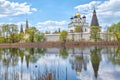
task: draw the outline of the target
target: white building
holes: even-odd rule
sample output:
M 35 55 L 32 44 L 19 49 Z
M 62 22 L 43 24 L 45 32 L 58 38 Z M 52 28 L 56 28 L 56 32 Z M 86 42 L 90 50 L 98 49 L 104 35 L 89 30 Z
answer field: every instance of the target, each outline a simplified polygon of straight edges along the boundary
M 86 16 L 81 17 L 80 13 L 77 12 L 74 17 L 71 17 L 70 19 L 70 23 L 68 25 L 68 32 L 74 32 L 76 27 L 82 27 L 82 30 L 80 31 L 85 32 L 89 32 L 90 30 L 90 29 L 87 22 L 86 21 Z

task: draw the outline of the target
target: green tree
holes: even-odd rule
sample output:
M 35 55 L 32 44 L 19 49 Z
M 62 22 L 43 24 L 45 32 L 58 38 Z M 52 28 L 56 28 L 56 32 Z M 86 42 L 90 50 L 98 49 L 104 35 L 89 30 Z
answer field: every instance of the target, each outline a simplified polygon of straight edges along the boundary
M 4 37 L 4 42 L 13 42 L 13 43 L 18 41 L 18 35 L 17 37 L 18 33 L 18 30 L 17 25 L 13 24 L 3 24 L 2 27 L 2 37 Z
M 68 34 L 68 32 L 64 30 L 61 32 L 60 33 L 60 37 L 59 35 L 60 40 L 64 41 L 65 42 L 66 42 Z
M 54 34 L 58 34 L 59 33 L 56 29 L 53 33 Z
M 11 24 L 9 25 L 10 29 L 9 27 L 9 32 L 12 43 L 20 41 L 19 40 L 19 38 L 17 25 L 13 24 Z
M 82 30 L 83 26 L 76 26 L 75 28 L 75 32 L 78 33 L 80 33 L 81 40 L 82 40 L 83 32 L 83 28 Z
M 78 33 L 83 32 L 82 27 L 83 26 L 76 26 L 75 28 L 75 32 Z
M 116 40 L 120 41 L 120 22 L 116 23 L 118 24 L 112 24 L 108 29 L 108 31 L 113 33 L 116 39 Z
M 12 37 L 12 42 L 14 43 L 15 42 L 19 42 L 20 40 L 19 34 L 14 34 Z
M 91 26 L 90 31 L 90 39 L 93 39 L 96 43 L 96 41 L 100 40 L 100 34 L 99 34 L 101 30 L 100 31 L 100 26 Z
M 29 41 L 31 42 L 35 42 L 35 35 L 38 30 L 34 27 L 29 27 L 31 28 L 27 29 L 27 33 L 29 37 Z
M 28 41 L 31 42 L 44 41 L 45 39 L 44 34 L 40 32 L 40 31 L 35 28 L 37 27 L 29 27 L 31 28 L 27 29 L 26 35 L 28 36 Z
M 0 37 L 0 43 L 4 43 L 4 37 Z
M 45 31 L 45 34 L 50 34 L 50 31 Z
M 35 34 L 35 40 L 36 42 L 41 41 L 39 42 L 44 41 L 46 40 L 45 37 L 44 33 L 43 33 L 39 31 Z
M 10 29 L 9 24 L 4 24 L 2 25 L 1 34 L 3 38 L 4 36 L 4 42 L 7 42 L 7 39 L 9 35 L 9 31 Z
M 24 40 L 24 36 L 25 36 L 24 32 L 20 32 L 22 33 L 19 33 L 19 39 L 22 43 Z

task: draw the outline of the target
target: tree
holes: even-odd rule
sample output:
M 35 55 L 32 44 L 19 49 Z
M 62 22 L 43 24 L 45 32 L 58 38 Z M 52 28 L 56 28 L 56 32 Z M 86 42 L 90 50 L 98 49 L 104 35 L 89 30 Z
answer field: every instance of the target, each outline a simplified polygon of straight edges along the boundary
M 56 30 L 52 33 L 54 34 L 58 34 L 60 33 Z
M 4 37 L 4 42 L 14 42 L 12 43 L 16 42 L 20 41 L 18 39 L 18 35 L 17 37 L 18 33 L 18 30 L 17 25 L 13 24 L 3 24 L 2 27 L 2 37 Z M 16 41 L 16 39 L 17 39 L 17 40 Z
M 93 39 L 96 43 L 96 41 L 100 40 L 100 33 L 99 35 L 100 31 L 100 26 L 91 26 L 90 31 L 90 39 Z
M 116 23 L 118 24 L 112 24 L 108 29 L 108 31 L 113 33 L 117 41 L 120 41 L 120 22 Z
M 26 30 L 26 34 L 28 37 L 28 41 L 30 42 L 34 42 L 35 40 L 35 35 L 38 30 L 34 27 L 31 27 Z
M 60 40 L 64 41 L 65 42 L 66 42 L 68 34 L 68 32 L 64 30 L 61 32 L 60 33 L 60 37 L 59 35 Z
M 19 34 L 14 34 L 12 37 L 12 42 L 14 43 L 15 42 L 19 42 L 20 40 Z
M 29 27 L 31 28 L 27 29 L 26 35 L 28 36 L 28 41 L 30 42 L 43 41 L 45 40 L 44 34 L 40 32 L 40 31 L 35 28 L 37 27 Z
M 24 32 L 22 32 L 19 34 L 19 38 L 20 42 L 24 41 L 24 36 L 25 36 Z
M 9 35 L 9 28 L 10 30 L 9 24 L 4 24 L 2 25 L 1 34 L 3 38 L 4 36 L 4 42 L 8 42 L 6 41 Z
M 0 43 L 3 43 L 4 41 L 4 37 L 0 37 Z
M 9 27 L 10 27 L 9 32 L 12 43 L 20 41 L 17 39 L 19 38 L 17 25 L 13 24 L 10 24 Z
M 83 32 L 83 28 L 82 30 L 83 25 L 81 26 L 76 26 L 75 28 L 75 32 L 77 33 L 81 33 L 80 36 L 82 41 Z
M 28 42 L 43 41 L 45 41 L 45 38 L 43 33 L 42 33 L 34 27 L 27 28 L 25 31 L 25 33 L 23 32 L 19 33 L 19 31 L 17 25 L 13 24 L 3 24 L 2 26 L 1 24 L 0 31 L 0 43 L 4 43 L 2 42 L 9 43 L 13 43 L 22 41 L 26 40 L 24 41 Z
M 75 28 L 75 32 L 78 33 L 83 32 L 82 27 L 83 26 L 76 26 Z
M 45 34 L 50 34 L 50 31 L 45 31 Z
M 44 33 L 41 33 L 39 30 L 35 35 L 35 41 L 45 41 L 46 40 L 45 37 Z

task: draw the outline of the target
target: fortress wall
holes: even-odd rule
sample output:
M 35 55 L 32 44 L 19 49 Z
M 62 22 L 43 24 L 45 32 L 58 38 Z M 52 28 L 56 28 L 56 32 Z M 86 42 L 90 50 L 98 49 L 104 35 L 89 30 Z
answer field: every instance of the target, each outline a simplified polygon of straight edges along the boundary
M 68 40 L 72 41 L 74 38 L 74 41 L 78 41 L 82 40 L 85 41 L 89 41 L 90 39 L 90 33 L 85 32 L 83 33 L 69 33 L 68 36 Z M 114 40 L 114 36 L 110 36 L 114 34 L 110 33 L 109 34 L 105 32 L 101 32 L 100 35 L 101 39 L 105 41 L 110 41 Z M 49 41 L 60 41 L 59 36 L 61 34 L 45 34 L 46 40 Z M 82 36 L 82 37 L 81 38 L 81 36 Z
M 74 41 L 85 40 L 90 40 L 89 36 L 91 35 L 88 33 L 69 33 L 68 36 L 68 40 L 73 40 L 74 38 Z M 60 41 L 59 36 L 59 34 L 45 34 L 46 40 L 49 41 Z M 82 36 L 82 37 L 81 38 L 81 36 Z

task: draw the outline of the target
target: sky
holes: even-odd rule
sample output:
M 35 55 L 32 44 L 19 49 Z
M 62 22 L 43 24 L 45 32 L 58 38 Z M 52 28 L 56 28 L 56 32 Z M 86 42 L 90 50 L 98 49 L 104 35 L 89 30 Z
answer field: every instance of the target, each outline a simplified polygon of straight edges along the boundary
M 23 24 L 25 28 L 25 22 L 27 18 L 29 22 L 29 26 L 34 26 L 41 31 L 43 31 L 43 32 L 47 30 L 52 32 L 59 29 L 64 30 L 64 29 L 67 30 L 68 28 L 68 24 L 70 21 L 70 17 L 74 16 L 77 11 L 81 14 L 81 16 L 85 15 L 87 17 L 86 19 L 90 26 L 92 15 L 92 13 L 95 6 L 96 10 L 100 26 L 105 30 L 107 27 L 108 26 L 114 23 L 116 23 L 120 21 L 120 10 L 119 6 L 120 4 L 120 0 L 83 0 L 0 0 L 0 24 L 6 24 L 13 23 L 18 25 L 19 28 L 21 24 Z

